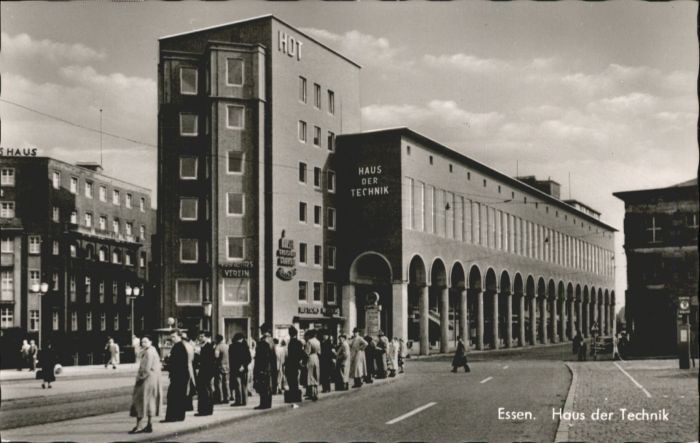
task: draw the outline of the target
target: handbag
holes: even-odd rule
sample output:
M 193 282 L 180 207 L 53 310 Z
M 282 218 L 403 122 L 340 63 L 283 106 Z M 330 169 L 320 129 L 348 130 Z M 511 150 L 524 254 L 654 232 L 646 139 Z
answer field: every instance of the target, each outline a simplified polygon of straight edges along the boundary
M 59 375 L 61 374 L 63 369 L 61 365 L 60 364 L 56 364 L 54 367 L 54 375 Z

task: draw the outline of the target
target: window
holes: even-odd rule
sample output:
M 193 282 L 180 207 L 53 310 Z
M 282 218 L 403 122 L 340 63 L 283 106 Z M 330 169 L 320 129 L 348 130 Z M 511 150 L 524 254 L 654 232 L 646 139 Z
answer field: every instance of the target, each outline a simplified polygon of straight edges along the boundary
M 119 330 L 120 322 L 120 318 L 119 313 L 115 313 L 114 316 L 113 320 L 114 324 L 113 323 L 114 329 L 113 327 L 114 331 L 118 331 Z
M 13 271 L 1 271 L 0 282 L 1 287 L 0 294 L 0 300 L 7 301 L 14 301 L 14 284 Z
M 186 239 L 184 238 L 180 240 L 180 263 L 196 263 L 198 260 L 198 239 Z
M 76 194 L 77 193 L 78 185 L 78 178 L 76 177 L 71 177 L 70 182 L 70 191 L 72 194 Z
M 300 202 L 299 205 L 299 222 L 306 223 L 307 219 L 307 214 L 306 216 L 307 208 L 307 204 L 304 202 Z
M 299 122 L 298 120 L 298 137 L 300 142 L 306 143 L 307 139 L 306 128 L 306 122 L 300 120 Z
M 139 229 L 139 238 L 143 241 L 145 240 L 146 236 L 146 227 L 143 225 L 141 225 Z
M 227 70 L 226 75 L 226 82 L 227 86 L 239 86 L 243 85 L 244 81 L 244 60 L 237 58 L 227 58 L 227 62 L 226 67 Z
M 299 79 L 299 100 L 304 103 L 307 103 L 307 82 L 306 78 L 300 76 Z
M 104 231 L 105 230 L 107 229 L 107 217 L 105 216 L 100 216 L 99 221 L 99 229 Z
M 197 115 L 192 113 L 179 113 L 180 136 L 198 136 L 198 124 Z
M 485 179 L 483 179 L 483 187 L 486 187 L 487 185 L 487 180 Z
M 101 247 L 98 252 L 98 260 L 101 262 L 105 262 L 107 259 L 107 248 L 105 247 Z
M 322 249 L 320 245 L 314 245 L 314 265 L 321 266 L 322 262 Z
M 322 224 L 322 207 L 315 204 L 314 209 L 314 225 L 319 226 Z
M 320 147 L 321 141 L 321 128 L 317 126 L 314 126 L 313 142 L 314 146 Z
M 69 285 L 70 301 L 75 303 L 76 299 L 76 279 L 74 275 L 71 275 L 69 279 Z
M 308 283 L 305 281 L 299 281 L 298 286 L 298 297 L 299 301 L 307 301 L 307 292 Z
M 321 109 L 321 88 L 319 84 L 314 83 L 314 105 L 317 109 Z
M 431 154 L 429 157 L 429 164 L 432 165 L 433 165 L 434 159 L 433 161 L 433 157 Z
M 335 192 L 336 184 L 336 179 L 335 172 L 329 170 L 327 173 L 327 188 L 328 192 L 334 193 Z
M 85 194 L 85 197 L 89 198 L 93 198 L 93 183 L 89 181 L 85 181 L 85 186 L 84 190 Z
M 230 260 L 236 260 L 243 259 L 245 255 L 245 243 L 243 237 L 227 237 L 227 258 Z
M 307 244 L 303 242 L 299 242 L 299 262 L 302 263 L 307 263 Z
M 198 279 L 176 279 L 176 304 L 201 304 L 202 300 L 202 281 Z
M 144 268 L 146 265 L 146 254 L 144 253 L 142 253 L 139 258 L 139 267 Z
M 314 282 L 313 285 L 313 301 L 316 302 L 321 302 L 322 300 L 322 284 L 319 282 Z
M 336 304 L 337 300 L 337 287 L 335 283 L 331 282 L 326 282 L 326 302 L 329 304 Z
M 185 180 L 193 180 L 197 179 L 197 169 L 198 161 L 196 157 L 191 157 L 180 157 L 179 162 L 180 179 Z
M 52 251 L 53 255 L 59 255 L 60 253 L 60 246 L 59 241 L 55 240 L 53 240 L 52 247 Z
M 92 312 L 87 312 L 85 315 L 85 327 L 86 331 L 91 331 L 92 329 Z
M 129 222 L 125 223 L 125 232 L 127 236 L 132 236 L 133 234 L 133 224 L 132 222 Z
M 327 228 L 331 230 L 335 230 L 336 226 L 336 212 L 334 208 L 330 207 L 328 208 L 327 209 Z
M 142 198 L 141 196 L 139 206 L 141 212 L 145 212 L 146 200 L 143 196 Z
M 41 281 L 40 275 L 40 271 L 38 270 L 29 270 L 28 273 L 29 285 L 29 289 L 32 290 L 33 286 L 36 285 L 40 285 Z
M 650 222 L 650 226 L 646 228 L 646 231 L 649 232 L 649 241 L 652 243 L 657 243 L 662 241 L 661 231 L 661 227 L 660 227 L 656 216 L 652 216 Z
M 70 256 L 74 258 L 78 257 L 77 256 L 77 245 L 73 244 L 71 244 L 69 249 L 70 251 Z
M 29 236 L 29 253 L 32 254 L 40 254 L 41 250 L 40 251 L 41 243 L 41 237 L 39 236 Z
M 191 197 L 180 197 L 180 220 L 190 221 L 193 220 L 197 220 L 198 204 L 198 199 Z
M 112 253 L 112 261 L 113 263 L 120 264 L 121 262 L 121 255 L 120 251 L 116 250 L 115 249 Z
M 112 286 L 112 300 L 113 304 L 117 304 L 118 298 L 118 283 L 117 281 L 113 281 Z
M 0 172 L 0 185 L 7 186 L 15 186 L 15 172 L 14 168 L 3 168 Z
M 107 191 L 105 186 L 100 186 L 99 189 L 99 200 L 105 202 L 106 200 L 106 195 Z
M 105 331 L 106 329 L 106 313 L 101 313 L 100 316 L 100 329 L 101 331 Z
M 120 230 L 119 220 L 118 219 L 114 219 L 112 223 L 112 227 L 113 233 L 118 235 Z
M 91 279 L 88 275 L 85 278 L 85 302 L 90 304 L 91 300 Z
M 125 261 L 125 265 L 127 266 L 131 266 L 133 265 L 132 256 L 130 252 L 126 252 L 124 255 Z
M 132 194 L 128 193 L 126 195 L 125 206 L 128 208 L 132 208 L 132 202 L 133 198 Z
M 244 123 L 245 109 L 243 106 L 235 105 L 227 105 L 227 128 L 232 129 L 244 129 Z
M 223 304 L 244 304 L 249 303 L 250 283 L 250 279 L 246 278 L 222 278 Z
M 245 207 L 244 196 L 242 193 L 231 193 L 227 193 L 227 215 L 239 216 L 244 214 Z
M 93 221 L 93 216 L 91 213 L 87 213 L 87 211 L 84 216 L 84 222 L 86 227 L 92 227 Z
M 334 91 L 330 90 L 328 90 L 328 112 L 331 114 L 335 114 L 335 98 Z
M 306 183 L 307 179 L 307 167 L 306 163 L 300 162 L 299 165 L 299 182 L 302 183 Z
M 227 172 L 230 174 L 242 174 L 244 171 L 244 153 L 236 151 L 228 151 L 227 164 Z
M 10 253 L 14 252 L 14 242 L 12 238 L 2 238 L 0 250 L 3 253 Z
M 54 171 L 52 177 L 52 184 L 54 189 L 60 189 L 60 182 L 61 176 L 60 172 L 56 171 Z
M 73 224 L 77 224 L 78 222 L 78 215 L 77 211 L 72 211 L 71 214 L 70 219 L 70 223 Z
M 321 187 L 321 168 L 318 167 L 314 167 L 314 187 L 319 188 Z
M 120 205 L 120 191 L 115 189 L 112 194 L 112 203 L 115 205 Z
M 55 310 L 53 310 L 52 313 L 52 330 L 56 331 L 59 330 L 59 312 Z
M 39 310 L 30 310 L 29 313 L 29 330 L 32 331 L 38 331 L 40 325 Z
M 99 286 L 99 294 L 98 292 L 99 298 L 99 303 L 102 304 L 104 303 L 105 289 L 105 285 L 104 281 L 100 281 Z
M 14 218 L 15 216 L 15 203 L 13 202 L 6 201 L 0 203 L 0 218 Z
M 55 206 L 53 206 L 52 211 L 52 220 L 55 222 L 60 222 L 60 211 L 59 207 Z
M 0 310 L 0 328 L 10 328 L 14 326 L 14 316 L 13 307 L 2 307 Z
M 335 269 L 336 263 L 336 248 L 333 246 L 329 246 L 328 249 L 327 260 L 327 264 L 328 268 L 333 269 Z
M 501 193 L 501 184 L 500 186 L 499 184 L 497 189 L 499 194 Z
M 198 91 L 198 72 L 196 68 L 188 67 L 180 67 L 180 93 L 183 95 L 197 95 Z
M 327 142 L 327 148 L 330 152 L 335 150 L 335 135 L 332 131 L 328 131 Z
M 71 311 L 71 316 L 70 330 L 73 331 L 77 331 L 78 329 L 78 319 L 77 312 L 75 311 Z

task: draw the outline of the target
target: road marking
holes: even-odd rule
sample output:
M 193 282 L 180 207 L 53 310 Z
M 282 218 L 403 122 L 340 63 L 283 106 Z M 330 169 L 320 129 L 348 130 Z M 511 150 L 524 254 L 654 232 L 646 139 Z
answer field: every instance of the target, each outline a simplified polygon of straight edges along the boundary
M 615 361 L 615 366 L 624 374 L 639 388 L 645 393 L 648 398 L 650 398 L 653 396 L 638 382 L 626 371 L 617 363 Z
M 485 379 L 479 382 L 482 384 L 487 382 L 491 380 L 492 379 L 494 378 L 491 376 L 489 377 L 488 377 Z
M 391 425 L 403 420 L 418 413 L 435 405 L 437 403 L 435 402 L 430 402 L 409 412 L 391 420 L 385 423 L 388 425 Z
M 510 366 L 507 365 L 503 366 L 503 368 L 504 370 L 510 368 L 508 367 Z

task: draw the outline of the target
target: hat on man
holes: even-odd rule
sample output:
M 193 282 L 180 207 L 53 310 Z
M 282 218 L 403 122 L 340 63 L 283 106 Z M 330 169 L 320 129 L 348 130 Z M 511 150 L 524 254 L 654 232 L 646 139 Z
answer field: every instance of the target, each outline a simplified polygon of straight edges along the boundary
M 264 333 L 266 333 L 271 332 L 271 328 L 269 324 L 268 323 L 264 323 L 260 326 L 260 330 Z

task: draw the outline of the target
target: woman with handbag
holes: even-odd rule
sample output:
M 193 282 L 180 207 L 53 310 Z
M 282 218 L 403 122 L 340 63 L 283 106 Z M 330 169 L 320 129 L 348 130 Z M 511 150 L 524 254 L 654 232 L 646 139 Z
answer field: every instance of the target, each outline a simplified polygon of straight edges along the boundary
M 42 373 L 42 389 L 46 389 L 46 385 L 48 382 L 48 388 L 52 389 L 51 383 L 56 380 L 54 371 L 54 367 L 56 366 L 58 358 L 52 344 L 48 341 L 45 349 L 41 351 L 39 360 Z
M 128 433 L 148 433 L 152 432 L 151 417 L 159 415 L 161 404 L 161 366 L 159 354 L 153 347 L 150 337 L 144 336 L 141 340 L 141 351 L 138 355 L 139 367 L 133 392 L 130 413 L 131 416 L 137 419 L 136 426 Z M 140 427 L 141 422 L 144 417 L 148 419 L 145 427 Z

